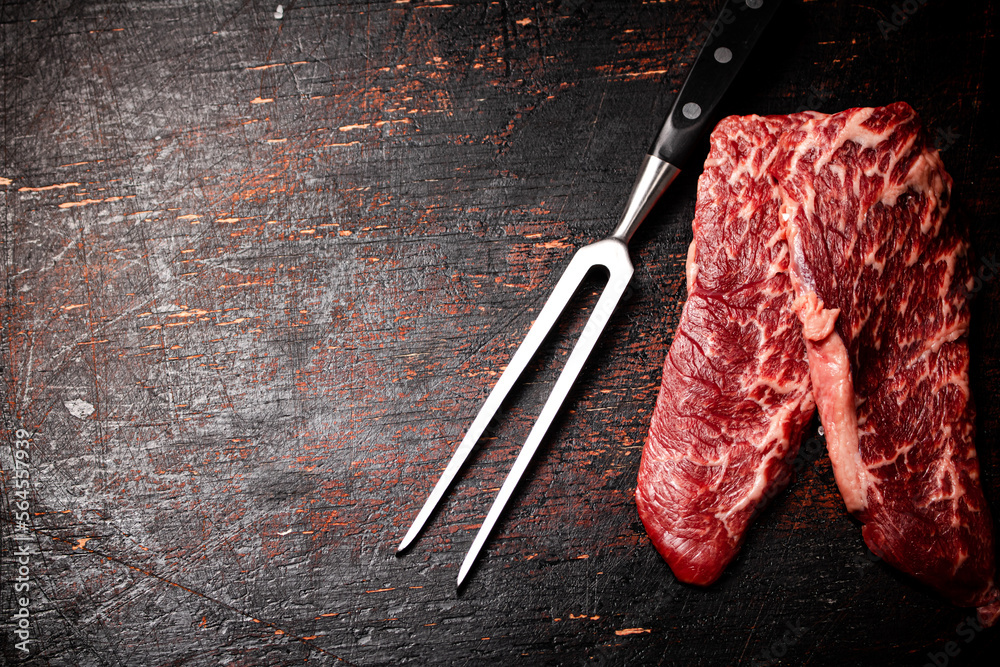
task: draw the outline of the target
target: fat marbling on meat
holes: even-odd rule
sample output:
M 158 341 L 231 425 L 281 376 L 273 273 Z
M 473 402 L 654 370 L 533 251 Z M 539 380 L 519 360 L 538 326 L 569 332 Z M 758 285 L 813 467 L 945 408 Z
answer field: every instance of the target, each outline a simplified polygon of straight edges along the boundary
M 687 268 L 688 298 L 664 365 L 660 391 L 642 457 L 636 492 L 638 512 L 654 545 L 680 580 L 705 586 L 716 580 L 739 550 L 755 512 L 788 483 L 803 430 L 818 405 L 835 478 L 848 510 L 864 524 L 862 534 L 869 548 L 888 563 L 934 587 L 958 605 L 978 607 L 981 622 L 992 626 L 1000 610 L 1000 597 L 995 586 L 992 520 L 980 486 L 974 439 L 974 410 L 969 388 L 968 301 L 971 284 L 967 233 L 948 216 L 952 182 L 910 106 L 900 103 L 881 108 L 851 109 L 831 116 L 810 112 L 788 116 L 725 118 L 712 133 L 710 152 L 701 176 Z
M 681 581 L 706 585 L 716 580 L 738 552 L 755 513 L 790 481 L 794 456 L 815 406 L 810 392 L 807 357 L 800 324 L 793 311 L 787 249 L 778 219 L 781 197 L 768 172 L 782 135 L 818 114 L 807 113 L 788 116 L 726 118 L 712 131 L 710 152 L 698 184 L 698 195 L 687 266 L 688 298 L 663 368 L 661 387 L 642 457 L 636 493 L 638 512 L 653 543 Z
M 928 143 L 916 113 L 904 102 L 885 107 L 853 109 L 807 122 L 785 136 L 771 169 L 782 195 L 781 221 L 790 249 L 794 307 L 803 325 L 812 383 L 837 483 L 848 510 L 863 523 L 862 536 L 871 550 L 890 564 L 932 586 L 959 605 L 979 607 L 980 620 L 992 626 L 1000 609 L 1000 598 L 994 585 L 994 550 L 991 516 L 982 492 L 974 440 L 974 409 L 969 386 L 969 293 L 972 283 L 966 232 L 948 215 L 952 182 L 937 153 Z

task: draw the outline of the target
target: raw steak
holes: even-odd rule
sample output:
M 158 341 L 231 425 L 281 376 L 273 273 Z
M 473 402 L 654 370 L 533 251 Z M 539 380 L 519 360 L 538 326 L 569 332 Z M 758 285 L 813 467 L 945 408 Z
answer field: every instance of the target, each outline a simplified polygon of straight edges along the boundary
M 782 135 L 818 114 L 806 113 L 792 116 L 725 118 L 711 134 L 711 149 L 698 185 L 698 197 L 687 266 L 688 298 L 663 369 L 662 383 L 642 457 L 636 493 L 639 514 L 655 546 L 681 581 L 706 585 L 716 580 L 738 551 L 754 513 L 787 484 L 803 430 L 814 410 L 801 327 L 792 308 L 793 295 L 788 274 L 788 253 L 778 221 L 779 193 L 767 174 Z
M 862 535 L 870 549 L 890 564 L 932 586 L 960 606 L 978 606 L 981 620 L 991 626 L 1000 611 L 1000 598 L 993 583 L 994 551 L 991 516 L 980 487 L 968 373 L 968 298 L 972 277 L 968 260 L 966 235 L 948 216 L 951 182 L 936 151 L 929 148 L 915 112 L 903 102 L 882 108 L 853 109 L 806 122 L 783 137 L 771 170 L 782 194 L 781 223 L 791 250 L 790 275 L 795 294 L 794 309 L 802 322 L 813 388 L 836 480 L 847 507 L 864 525 Z M 773 237 L 769 227 L 758 232 L 757 239 Z

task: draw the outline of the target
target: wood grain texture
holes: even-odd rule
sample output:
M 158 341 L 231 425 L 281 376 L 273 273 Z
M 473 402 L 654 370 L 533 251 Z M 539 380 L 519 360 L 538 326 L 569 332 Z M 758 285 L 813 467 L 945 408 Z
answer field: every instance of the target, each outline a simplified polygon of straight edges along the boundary
M 947 664 L 980 664 L 998 648 L 997 632 L 977 633 L 968 644 L 957 628 L 968 615 L 866 555 L 858 526 L 844 511 L 825 455 L 811 456 L 796 482 L 757 521 L 740 556 L 717 585 L 703 591 L 678 584 L 644 535 L 631 495 L 662 363 L 684 300 L 683 269 L 699 169 L 685 171 L 632 242 L 635 281 L 463 592 L 453 590 L 458 566 L 583 321 L 568 317 L 413 549 L 399 557 L 394 549 L 574 249 L 608 235 L 645 149 L 694 58 L 700 34 L 721 3 L 566 0 L 289 2 L 278 21 L 274 1 L 100 3 L 52 0 L 0 4 L 3 418 L 0 655 L 4 664 L 71 665 L 513 664 L 599 665 L 923 665 L 953 641 L 960 650 Z M 997 9 L 985 0 L 955 4 L 929 0 L 894 26 L 894 3 L 787 2 L 722 107 L 724 113 L 783 113 L 909 101 L 936 135 L 981 259 L 1000 249 L 995 82 Z M 986 495 L 999 512 L 1000 279 L 984 280 L 973 311 L 973 379 Z M 14 646 L 12 435 L 18 425 L 32 431 L 32 650 L 27 660 Z

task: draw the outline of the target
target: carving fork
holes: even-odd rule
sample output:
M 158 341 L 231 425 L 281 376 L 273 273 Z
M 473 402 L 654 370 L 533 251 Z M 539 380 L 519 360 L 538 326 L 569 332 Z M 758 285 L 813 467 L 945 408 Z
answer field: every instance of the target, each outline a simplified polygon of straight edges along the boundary
M 643 161 L 620 222 L 610 237 L 584 247 L 577 251 L 521 344 L 482 407 L 398 548 L 397 553 L 407 548 L 420 532 L 511 389 L 591 268 L 600 265 L 609 271 L 609 280 L 474 540 L 462 564 L 457 581 L 461 586 L 624 292 L 634 272 L 627 248 L 628 242 L 660 196 L 675 179 L 685 158 L 690 154 L 718 103 L 779 5 L 781 0 L 727 0 L 724 5 L 655 141 Z

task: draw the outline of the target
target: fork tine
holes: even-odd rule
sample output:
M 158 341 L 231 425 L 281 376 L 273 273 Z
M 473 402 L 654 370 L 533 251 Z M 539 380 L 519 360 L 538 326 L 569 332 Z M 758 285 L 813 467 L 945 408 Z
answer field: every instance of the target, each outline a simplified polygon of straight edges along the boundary
M 606 266 L 610 271 L 609 281 L 541 411 L 485 519 L 480 528 L 461 566 L 456 585 L 461 586 L 544 436 L 555 417 L 604 328 L 614 311 L 632 276 L 633 268 L 624 243 L 616 239 L 608 239 L 582 248 L 573 260 L 580 258 L 585 274 L 587 268 L 599 264 Z
M 596 264 L 587 250 L 598 244 L 592 244 L 582 248 L 574 255 L 523 341 L 517 350 L 475 418 L 439 479 L 397 549 L 397 554 L 407 548 L 417 536 L 451 484 L 509 392 L 540 346 L 542 342 L 562 312 L 590 268 Z

